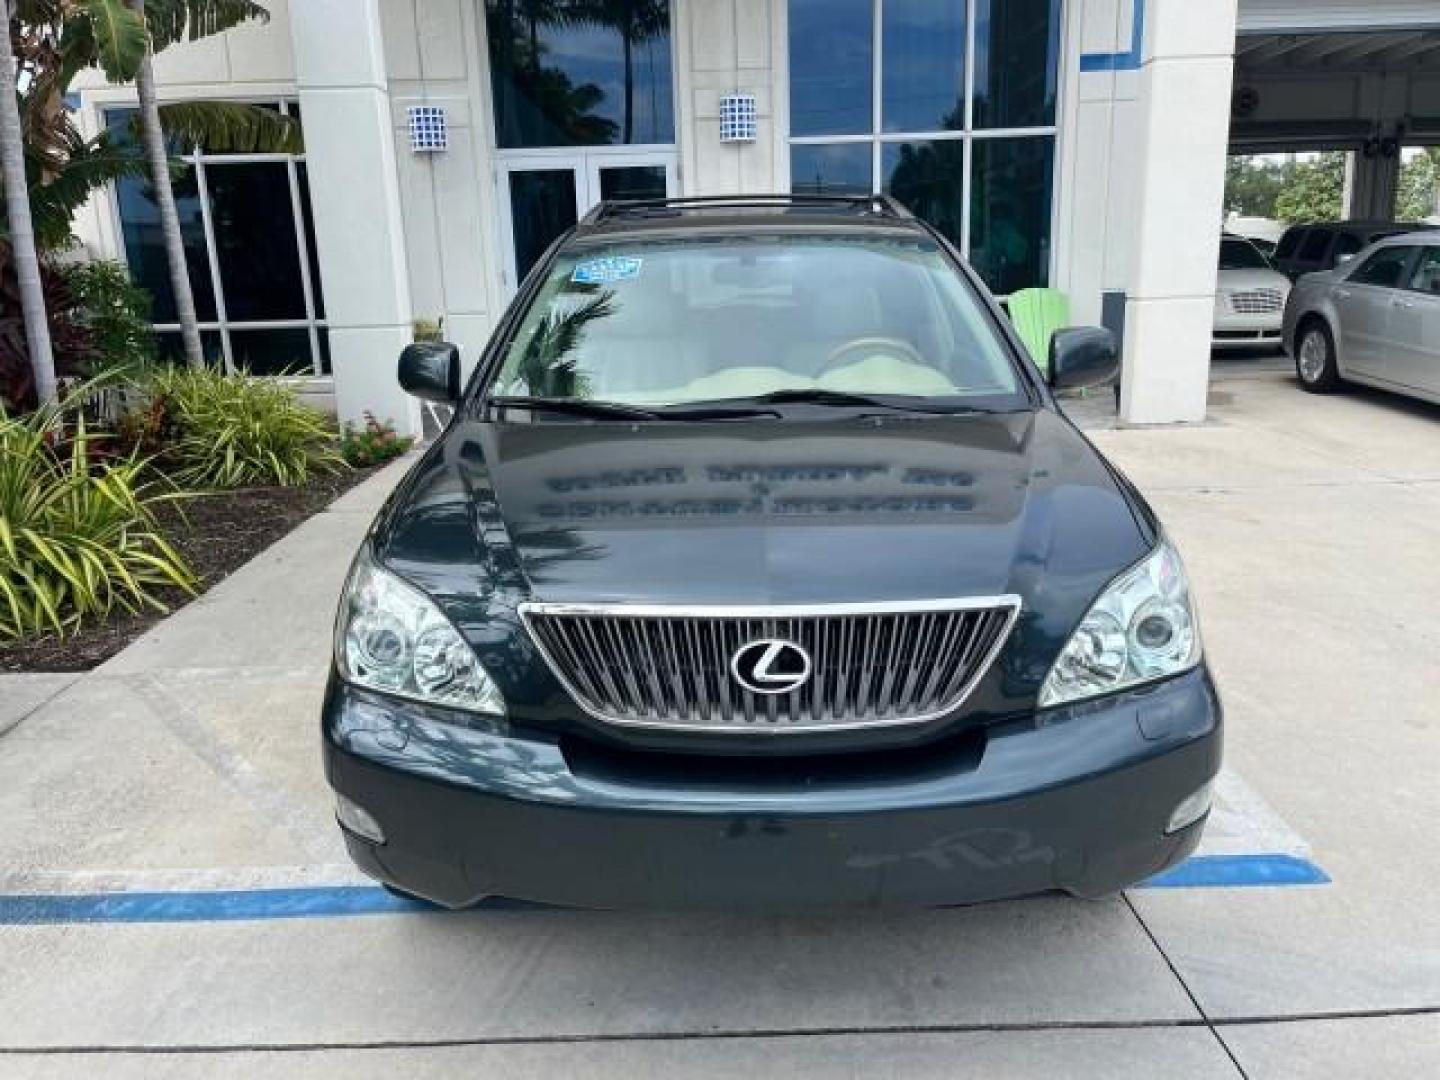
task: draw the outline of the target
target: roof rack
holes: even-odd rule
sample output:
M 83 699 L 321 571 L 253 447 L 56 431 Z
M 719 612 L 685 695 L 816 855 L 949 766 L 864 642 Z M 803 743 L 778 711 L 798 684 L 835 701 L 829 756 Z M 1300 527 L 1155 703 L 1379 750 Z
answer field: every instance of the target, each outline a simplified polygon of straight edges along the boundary
M 622 218 L 678 215 L 687 210 L 732 209 L 783 209 L 792 208 L 819 209 L 832 208 L 838 210 L 908 220 L 914 215 L 890 194 L 837 194 L 795 193 L 778 194 L 687 196 L 653 199 L 623 200 L 603 200 L 584 216 L 581 223 L 589 225 Z

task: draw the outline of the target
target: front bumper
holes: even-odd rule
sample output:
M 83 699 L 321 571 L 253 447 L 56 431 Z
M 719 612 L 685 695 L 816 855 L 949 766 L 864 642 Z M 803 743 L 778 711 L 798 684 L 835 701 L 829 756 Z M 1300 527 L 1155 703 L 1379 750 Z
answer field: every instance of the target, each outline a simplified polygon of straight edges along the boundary
M 360 691 L 332 678 L 323 720 L 325 766 L 332 787 L 367 810 L 386 831 L 383 845 L 345 833 L 351 855 L 365 872 L 404 891 L 456 908 L 497 896 L 578 907 L 777 908 L 805 905 L 940 905 L 969 903 L 1059 889 L 1087 897 L 1113 892 L 1173 865 L 1194 850 L 1204 820 L 1167 836 L 1165 826 L 1178 803 L 1215 776 L 1221 756 L 1221 706 L 1204 667 L 1175 679 L 1115 697 L 992 726 L 941 749 L 898 757 L 855 755 L 840 764 L 828 758 L 798 782 L 784 763 L 614 752 L 593 759 L 575 745 L 499 723 L 487 731 L 446 721 L 447 712 Z

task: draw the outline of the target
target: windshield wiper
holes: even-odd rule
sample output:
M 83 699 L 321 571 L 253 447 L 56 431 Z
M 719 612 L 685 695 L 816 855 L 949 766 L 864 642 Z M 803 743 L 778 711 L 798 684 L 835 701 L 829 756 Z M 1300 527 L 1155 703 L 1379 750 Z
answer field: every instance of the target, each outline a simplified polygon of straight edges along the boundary
M 813 404 L 825 407 L 871 408 L 928 415 L 950 415 L 958 413 L 973 413 L 989 411 L 965 406 L 951 408 L 908 404 L 895 401 L 885 396 L 876 396 L 818 388 L 791 388 L 772 392 L 752 399 L 760 402 L 777 404 L 794 403 Z
M 649 408 L 610 401 L 572 398 L 555 398 L 532 396 L 497 396 L 489 399 L 488 405 L 495 408 L 518 408 L 582 416 L 637 420 L 712 420 L 739 419 L 762 416 L 780 418 L 780 413 L 773 409 L 746 406 L 700 407 L 693 408 L 673 407 Z
M 660 414 L 650 409 L 609 401 L 574 398 L 555 398 L 535 396 L 496 396 L 488 399 L 487 407 L 501 409 L 512 408 L 559 413 L 581 416 L 649 420 L 660 418 Z

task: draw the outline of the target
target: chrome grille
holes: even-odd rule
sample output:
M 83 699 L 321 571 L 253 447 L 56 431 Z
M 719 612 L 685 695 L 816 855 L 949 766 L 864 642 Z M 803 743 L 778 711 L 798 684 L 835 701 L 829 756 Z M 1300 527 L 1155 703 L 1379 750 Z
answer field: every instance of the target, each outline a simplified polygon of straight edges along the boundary
M 550 666 L 581 707 L 592 716 L 616 725 L 716 732 L 798 732 L 921 722 L 953 710 L 963 701 L 998 654 L 1019 612 L 1019 597 L 1007 596 L 976 600 L 927 601 L 910 604 L 700 607 L 525 603 L 520 612 Z M 813 661 L 810 677 L 795 690 L 780 694 L 754 692 L 741 685 L 730 669 L 733 656 L 746 644 L 775 638 L 803 647 Z
M 1262 288 L 1253 290 L 1232 292 L 1228 294 L 1231 310 L 1238 314 L 1266 314 L 1281 311 L 1284 305 L 1284 297 L 1279 289 Z

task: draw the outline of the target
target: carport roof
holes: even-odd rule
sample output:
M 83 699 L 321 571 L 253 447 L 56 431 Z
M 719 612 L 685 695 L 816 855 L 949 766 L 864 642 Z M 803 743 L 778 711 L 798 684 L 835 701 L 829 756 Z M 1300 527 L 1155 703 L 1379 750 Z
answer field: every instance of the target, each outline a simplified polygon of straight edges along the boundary
M 1315 71 L 1351 72 L 1440 67 L 1440 29 L 1411 29 L 1394 31 L 1242 34 L 1236 42 L 1236 65 L 1247 73 Z

